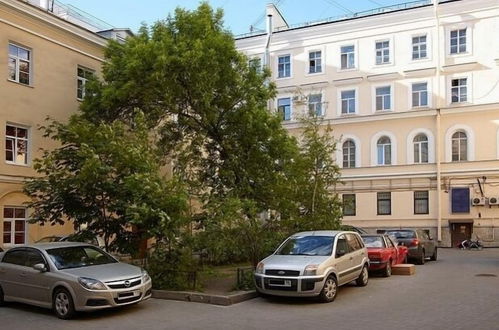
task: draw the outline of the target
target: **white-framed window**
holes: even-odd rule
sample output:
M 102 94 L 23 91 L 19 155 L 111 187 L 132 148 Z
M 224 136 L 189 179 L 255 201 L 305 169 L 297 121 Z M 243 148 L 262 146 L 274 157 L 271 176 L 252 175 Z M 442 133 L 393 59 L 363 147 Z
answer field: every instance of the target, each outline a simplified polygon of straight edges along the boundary
M 341 69 L 344 70 L 353 69 L 356 67 L 355 50 L 355 45 L 346 45 L 340 47 L 340 53 Z
M 5 149 L 5 158 L 6 162 L 11 164 L 26 165 L 28 164 L 28 158 L 29 136 L 29 129 L 26 127 L 17 126 L 12 124 L 6 124 Z
M 26 244 L 27 230 L 27 213 L 26 208 L 22 207 L 15 207 L 5 206 L 3 210 L 3 244 L 9 246 Z
M 281 117 L 283 121 L 290 121 L 291 119 L 292 112 L 291 105 L 291 98 L 289 97 L 285 97 L 283 98 L 279 98 L 277 101 L 277 110 Z
M 456 131 L 452 136 L 452 162 L 467 161 L 468 159 L 468 138 L 466 132 L 462 131 Z
M 356 166 L 356 146 L 355 142 L 351 139 L 349 139 L 344 142 L 342 146 L 343 160 L 343 168 L 355 168 Z
M 429 161 L 429 142 L 428 138 L 424 133 L 420 133 L 414 137 L 413 142 L 414 159 L 414 163 L 428 163 Z
M 15 82 L 26 85 L 30 85 L 31 83 L 32 59 L 31 50 L 17 45 L 9 42 L 8 76 L 8 79 Z
M 317 51 L 313 51 L 309 52 L 309 69 L 308 74 L 321 73 L 322 71 L 322 51 L 318 50 Z
M 322 94 L 312 94 L 308 95 L 308 106 L 309 116 L 319 116 L 319 117 L 324 115 L 323 110 L 322 98 Z
M 451 80 L 451 102 L 454 103 L 467 102 L 468 100 L 468 78 L 457 78 Z
M 291 77 L 291 56 L 289 55 L 280 55 L 282 56 L 278 56 L 278 78 L 282 78 Z
M 392 87 L 393 86 L 389 85 L 387 86 L 383 86 L 375 87 L 375 110 L 378 111 L 382 111 L 391 110 L 392 108 Z
M 412 83 L 412 107 L 426 107 L 429 105 L 428 88 L 428 83 L 426 82 L 419 82 L 415 83 Z
M 391 165 L 392 163 L 392 158 L 391 160 L 392 152 L 392 146 L 391 139 L 387 136 L 383 136 L 378 139 L 377 144 L 377 165 Z
M 356 90 L 354 89 L 351 89 L 347 90 L 342 90 L 340 91 L 341 101 L 341 114 L 354 114 L 357 112 L 356 109 Z
M 91 79 L 95 73 L 95 72 L 96 71 L 79 66 L 78 65 L 77 72 L 77 99 L 80 100 L 84 99 L 86 90 L 86 85 L 89 79 Z
M 466 53 L 467 51 L 467 28 L 462 28 L 460 29 L 454 29 L 450 31 L 450 37 L 449 41 L 450 43 L 450 54 L 457 54 Z
M 379 41 L 376 41 L 375 45 L 375 49 L 376 61 L 375 60 L 376 65 L 378 65 L 387 64 L 391 62 L 390 59 L 390 40 L 383 40 Z
M 415 60 L 424 59 L 428 58 L 428 52 L 427 35 L 420 35 L 418 36 L 413 36 L 412 39 L 412 59 Z

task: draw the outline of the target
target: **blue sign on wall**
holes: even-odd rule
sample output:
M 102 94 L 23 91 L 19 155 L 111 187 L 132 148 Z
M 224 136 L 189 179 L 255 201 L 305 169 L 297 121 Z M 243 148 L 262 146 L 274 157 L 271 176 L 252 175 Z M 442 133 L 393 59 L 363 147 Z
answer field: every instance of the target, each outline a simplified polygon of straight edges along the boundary
M 451 207 L 452 213 L 469 213 L 470 211 L 470 192 L 469 188 L 452 188 L 451 193 Z

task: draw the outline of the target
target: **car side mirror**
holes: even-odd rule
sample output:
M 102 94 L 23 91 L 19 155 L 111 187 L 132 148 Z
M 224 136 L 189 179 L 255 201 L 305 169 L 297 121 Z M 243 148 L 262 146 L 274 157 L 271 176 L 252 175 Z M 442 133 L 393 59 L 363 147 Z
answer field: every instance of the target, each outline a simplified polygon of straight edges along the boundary
M 341 257 L 345 255 L 346 253 L 346 251 L 344 250 L 337 250 L 336 253 L 336 257 Z
M 39 264 L 35 264 L 33 267 L 33 269 L 38 270 L 36 271 L 42 272 L 42 273 L 47 271 L 47 269 L 45 265 L 46 264 L 40 263 Z

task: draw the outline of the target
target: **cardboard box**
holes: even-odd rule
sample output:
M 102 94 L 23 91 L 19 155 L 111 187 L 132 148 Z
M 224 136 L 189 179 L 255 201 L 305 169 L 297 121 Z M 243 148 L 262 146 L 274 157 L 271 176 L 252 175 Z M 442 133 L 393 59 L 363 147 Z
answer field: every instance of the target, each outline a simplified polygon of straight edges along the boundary
M 392 274 L 395 275 L 414 275 L 416 270 L 415 265 L 411 264 L 400 264 L 392 266 Z

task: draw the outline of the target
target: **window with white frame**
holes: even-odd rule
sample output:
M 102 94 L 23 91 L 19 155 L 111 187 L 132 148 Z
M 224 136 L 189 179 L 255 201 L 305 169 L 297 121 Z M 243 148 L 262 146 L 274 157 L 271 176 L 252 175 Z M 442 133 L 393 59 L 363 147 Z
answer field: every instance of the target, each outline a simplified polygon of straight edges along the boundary
M 467 84 L 468 82 L 467 78 L 460 78 L 456 79 L 452 79 L 451 82 L 451 103 L 467 102 L 468 98 L 468 88 Z
M 422 82 L 420 83 L 413 83 L 412 86 L 412 106 L 415 107 L 427 107 L 428 105 L 428 86 L 427 82 Z
M 343 90 L 345 91 L 341 91 L 341 113 L 344 114 L 352 114 L 356 113 L 356 91 L 354 90 Z
M 390 63 L 390 42 L 389 40 L 385 40 L 383 41 L 377 41 L 375 46 L 376 50 L 376 64 L 378 65 Z
M 343 143 L 342 149 L 343 151 L 343 168 L 355 168 L 356 166 L 356 156 L 355 158 L 356 151 L 356 147 L 355 142 L 349 139 Z
M 391 165 L 392 162 L 391 157 L 391 151 L 392 147 L 390 138 L 386 136 L 383 136 L 378 139 L 377 144 L 377 164 L 380 165 Z
M 6 162 L 14 164 L 26 165 L 28 162 L 28 146 L 29 138 L 28 133 L 28 128 L 16 126 L 9 124 L 6 125 L 5 150 L 5 158 Z
M 310 74 L 317 73 L 321 73 L 322 71 L 322 52 L 320 51 L 311 51 L 313 52 L 309 52 L 309 72 Z
M 466 133 L 462 131 L 457 131 L 459 132 L 455 132 L 452 136 L 452 161 L 454 162 L 463 161 L 467 161 L 468 139 Z
M 467 52 L 467 28 L 462 29 L 451 30 L 450 32 L 450 54 L 458 54 Z
M 421 133 L 414 137 L 413 141 L 414 159 L 414 163 L 428 163 L 428 145 L 428 138 L 425 134 Z
M 17 245 L 26 244 L 27 225 L 26 208 L 20 207 L 4 207 L 3 214 L 3 245 Z
M 355 46 L 353 45 L 350 45 L 346 46 L 342 46 L 340 50 L 341 52 L 341 68 L 342 70 L 351 69 L 355 68 Z
M 81 100 L 84 99 L 86 90 L 86 85 L 88 81 L 88 80 L 92 78 L 94 74 L 94 71 L 83 67 L 78 67 L 77 70 L 77 99 Z
M 412 37 L 412 58 L 413 60 L 426 59 L 427 57 L 427 37 L 426 35 L 422 35 L 420 36 L 416 36 Z
M 278 112 L 281 116 L 282 120 L 287 121 L 291 120 L 291 98 L 287 97 L 289 98 L 282 98 L 278 99 L 277 104 L 278 108 Z
M 292 76 L 291 75 L 291 56 L 289 55 L 278 56 L 278 78 L 283 78 Z
M 376 97 L 376 111 L 390 110 L 391 108 L 391 86 L 381 86 L 383 87 L 378 87 L 375 89 Z
M 8 64 L 9 80 L 17 82 L 26 85 L 30 85 L 31 81 L 31 50 L 9 43 L 9 55 Z
M 308 104 L 309 116 L 323 116 L 322 98 L 322 94 L 310 94 L 308 97 Z

